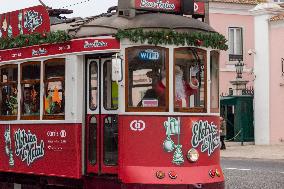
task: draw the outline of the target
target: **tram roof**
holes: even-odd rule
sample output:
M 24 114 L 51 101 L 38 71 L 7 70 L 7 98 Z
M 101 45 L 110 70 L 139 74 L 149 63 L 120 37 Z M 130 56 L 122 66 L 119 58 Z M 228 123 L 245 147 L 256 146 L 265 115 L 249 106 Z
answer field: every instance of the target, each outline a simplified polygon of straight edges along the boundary
M 58 20 L 54 20 L 51 26 L 51 31 L 61 30 L 65 30 L 76 38 L 88 37 L 93 36 L 112 35 L 117 33 L 118 29 L 135 29 L 142 28 L 148 30 L 162 30 L 169 29 L 174 30 L 178 32 L 194 32 L 198 31 L 209 32 L 216 32 L 212 27 L 205 23 L 193 18 L 178 15 L 161 13 L 146 13 L 137 15 L 132 18 L 119 17 L 116 13 L 106 13 L 98 16 L 90 17 L 82 19 L 83 18 L 75 18 L 66 22 L 62 23 Z

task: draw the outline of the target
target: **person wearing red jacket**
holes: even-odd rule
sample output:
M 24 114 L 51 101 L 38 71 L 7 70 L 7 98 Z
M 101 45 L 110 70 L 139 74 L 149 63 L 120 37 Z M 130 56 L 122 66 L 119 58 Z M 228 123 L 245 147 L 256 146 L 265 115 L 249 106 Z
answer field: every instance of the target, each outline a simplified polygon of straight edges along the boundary
M 199 82 L 196 78 L 196 74 L 200 71 L 199 70 L 198 66 L 192 66 L 190 69 L 190 77 L 189 82 L 184 81 L 183 73 L 182 69 L 178 66 L 175 66 L 175 107 L 178 108 L 189 108 L 190 106 L 189 100 L 191 95 L 197 94 L 199 86 Z M 153 88 L 147 90 L 144 96 L 137 106 L 143 106 L 143 100 L 151 99 L 155 99 L 158 100 L 158 106 L 161 107 L 165 106 L 165 100 L 166 94 L 165 96 L 166 86 L 166 79 L 164 71 L 160 74 L 162 79 L 155 84 Z
M 199 70 L 198 66 L 192 66 L 190 69 L 190 73 L 189 78 L 190 76 L 190 81 L 188 82 L 185 81 L 183 76 L 183 72 L 180 66 L 175 66 L 175 107 L 178 108 L 189 108 L 190 106 L 190 98 L 188 98 L 192 95 L 197 94 L 199 85 L 199 81 L 196 79 L 196 75 L 199 71 Z

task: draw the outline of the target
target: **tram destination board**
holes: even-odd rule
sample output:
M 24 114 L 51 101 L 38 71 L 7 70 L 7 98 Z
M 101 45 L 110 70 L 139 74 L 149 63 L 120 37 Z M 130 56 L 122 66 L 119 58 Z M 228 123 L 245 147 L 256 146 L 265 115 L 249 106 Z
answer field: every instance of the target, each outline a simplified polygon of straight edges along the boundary
M 170 12 L 181 13 L 189 15 L 204 15 L 205 13 L 205 3 L 203 2 L 199 2 L 191 0 L 135 0 L 135 9 L 140 10 L 147 10 L 161 12 Z
M 102 38 L 87 38 L 83 39 L 73 40 L 69 42 L 54 44 L 38 45 L 27 47 L 14 49 L 2 50 L 0 52 L 0 63 L 2 62 L 16 60 L 20 60 L 38 57 L 44 57 L 52 55 L 58 55 L 74 53 L 88 52 L 106 50 L 116 50 L 120 49 L 120 45 L 119 41 L 112 37 L 107 38 L 106 37 Z

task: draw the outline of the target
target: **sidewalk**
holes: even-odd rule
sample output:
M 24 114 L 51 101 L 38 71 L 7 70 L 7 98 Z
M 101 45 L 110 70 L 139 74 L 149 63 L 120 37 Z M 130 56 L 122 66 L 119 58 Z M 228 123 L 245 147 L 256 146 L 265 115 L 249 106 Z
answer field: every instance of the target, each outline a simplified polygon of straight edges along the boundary
M 234 143 L 226 142 L 226 150 L 221 150 L 221 157 L 241 158 L 251 158 L 260 159 L 279 160 L 284 160 L 284 145 L 258 145 L 246 144 L 242 147 L 239 142 L 238 144 Z

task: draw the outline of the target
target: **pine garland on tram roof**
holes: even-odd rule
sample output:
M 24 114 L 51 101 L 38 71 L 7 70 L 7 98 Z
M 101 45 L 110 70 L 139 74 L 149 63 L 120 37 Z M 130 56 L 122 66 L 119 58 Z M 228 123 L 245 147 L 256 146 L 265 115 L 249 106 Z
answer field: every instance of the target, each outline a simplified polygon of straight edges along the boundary
M 0 48 L 1 50 L 5 49 L 9 49 L 23 47 L 37 45 L 43 44 L 62 43 L 68 41 L 69 41 L 73 38 L 71 36 L 64 31 L 54 31 L 56 32 L 42 33 L 44 34 L 39 33 L 35 33 L 28 35 L 19 35 L 15 37 L 9 38 L 10 37 L 4 38 L 0 38 Z
M 118 30 L 117 35 L 116 33 L 115 37 L 120 40 L 123 39 L 128 39 L 133 42 L 137 43 L 138 42 L 144 43 L 147 39 L 147 43 L 153 45 L 163 44 L 170 45 L 182 45 L 197 46 L 210 47 L 213 49 L 226 50 L 228 49 L 227 40 L 224 36 L 218 33 L 193 32 L 187 33 L 182 33 L 171 30 L 153 31 L 143 31 L 143 29 L 132 29 L 130 30 Z

